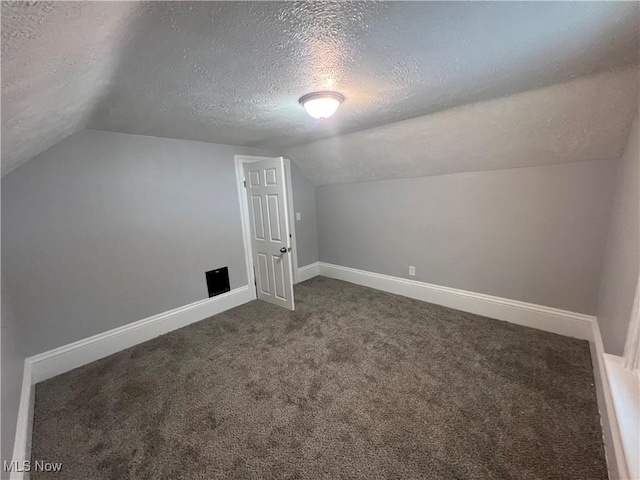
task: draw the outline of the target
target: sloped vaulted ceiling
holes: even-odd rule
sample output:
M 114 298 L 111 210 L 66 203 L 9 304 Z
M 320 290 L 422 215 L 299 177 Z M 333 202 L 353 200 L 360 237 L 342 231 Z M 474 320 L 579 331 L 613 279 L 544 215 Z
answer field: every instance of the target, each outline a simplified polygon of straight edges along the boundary
M 199 2 L 3 2 L 2 7 L 2 166 L 5 173 L 82 127 L 140 134 L 271 148 L 289 154 L 316 184 L 508 167 L 532 163 L 517 152 L 531 145 L 516 142 L 523 135 L 544 146 L 535 151 L 546 162 L 618 155 L 637 104 L 637 73 L 628 67 L 638 64 L 638 3 L 615 2 Z M 338 90 L 347 98 L 336 116 L 321 122 L 310 118 L 296 102 L 301 95 L 319 89 Z M 399 167 L 399 157 L 381 147 L 392 140 L 401 149 L 408 145 L 411 160 Z M 491 150 L 490 140 L 505 143 L 503 151 Z M 593 114 L 603 109 L 608 114 L 599 119 Z M 440 136 L 438 128 L 457 133 Z M 429 155 L 414 155 L 420 148 Z
M 352 133 L 323 139 L 287 149 L 286 154 L 296 162 L 315 185 L 394 179 L 532 166 L 578 161 L 619 158 L 623 153 L 633 118 L 638 112 L 638 68 L 629 68 L 621 71 L 602 73 L 507 97 L 464 105 L 439 112 Z
M 107 92 L 128 32 L 129 17 L 133 4 L 114 2 L 2 2 L 2 170 L 4 174 L 86 125 L 96 106 Z

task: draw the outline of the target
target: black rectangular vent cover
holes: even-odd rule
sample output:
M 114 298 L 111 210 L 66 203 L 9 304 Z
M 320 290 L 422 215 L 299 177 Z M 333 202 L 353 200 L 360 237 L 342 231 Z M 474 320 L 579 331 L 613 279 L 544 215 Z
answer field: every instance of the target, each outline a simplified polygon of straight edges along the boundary
M 229 280 L 228 267 L 224 267 L 206 272 L 206 278 L 209 298 L 230 291 L 230 285 Z

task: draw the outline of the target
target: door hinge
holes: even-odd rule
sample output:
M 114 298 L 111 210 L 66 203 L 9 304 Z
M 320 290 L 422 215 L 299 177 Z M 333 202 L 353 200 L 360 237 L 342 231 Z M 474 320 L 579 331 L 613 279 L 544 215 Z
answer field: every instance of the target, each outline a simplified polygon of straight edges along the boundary
M 245 188 L 247 188 L 246 181 L 247 180 L 243 180 L 244 189 Z

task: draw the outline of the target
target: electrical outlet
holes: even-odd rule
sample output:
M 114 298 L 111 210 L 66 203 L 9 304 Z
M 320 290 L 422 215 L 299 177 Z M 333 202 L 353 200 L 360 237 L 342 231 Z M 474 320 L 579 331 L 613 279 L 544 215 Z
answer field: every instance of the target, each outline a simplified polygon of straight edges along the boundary
M 415 276 L 415 267 L 413 266 L 409 266 L 409 275 L 414 276 Z
M 296 212 L 296 220 L 299 221 L 301 220 L 301 214 L 300 212 Z

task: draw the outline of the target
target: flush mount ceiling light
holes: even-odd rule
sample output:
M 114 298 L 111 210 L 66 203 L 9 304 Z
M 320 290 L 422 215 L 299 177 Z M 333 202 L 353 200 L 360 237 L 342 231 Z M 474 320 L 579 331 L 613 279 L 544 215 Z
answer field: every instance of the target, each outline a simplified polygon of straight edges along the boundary
M 336 92 L 323 91 L 321 92 L 316 92 L 305 95 L 299 99 L 299 102 L 313 118 L 324 119 L 332 116 L 344 100 L 344 96 Z

